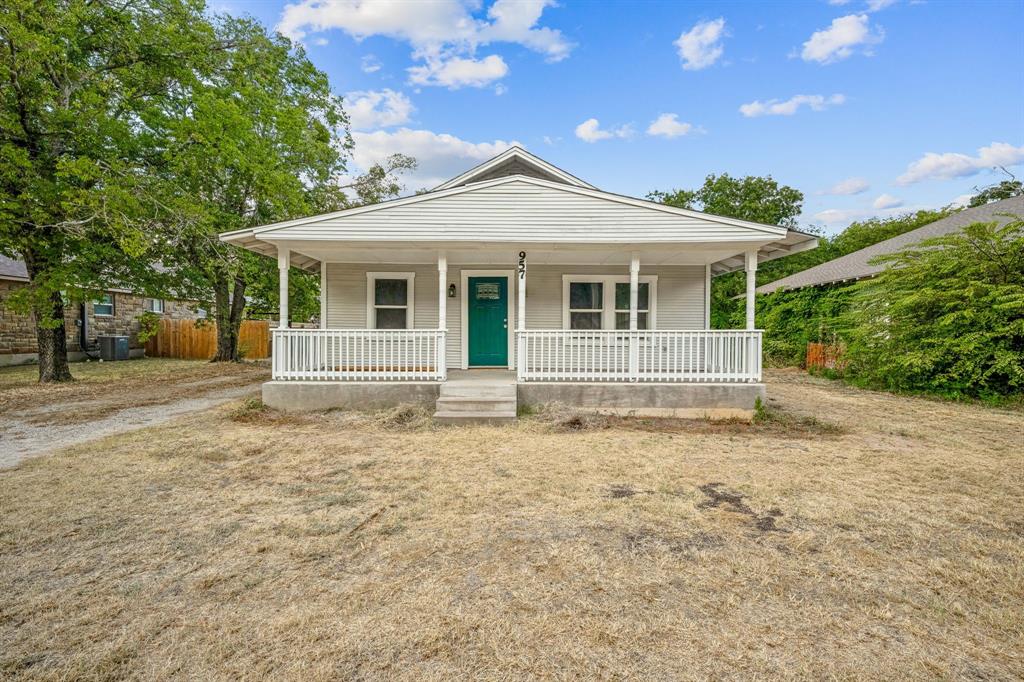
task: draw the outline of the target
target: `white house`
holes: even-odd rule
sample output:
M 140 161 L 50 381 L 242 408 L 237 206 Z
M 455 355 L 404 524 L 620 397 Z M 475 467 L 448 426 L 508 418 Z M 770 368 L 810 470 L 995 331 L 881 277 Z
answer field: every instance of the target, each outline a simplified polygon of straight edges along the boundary
M 754 276 L 758 263 L 817 246 L 815 237 L 782 227 L 717 216 L 602 191 L 522 149 L 513 148 L 426 193 L 373 205 L 227 233 L 220 239 L 279 259 L 282 327 L 273 331 L 273 377 L 262 389 L 265 403 L 290 410 L 419 402 L 437 403 L 439 417 L 514 418 L 517 403 L 567 402 L 579 407 L 625 413 L 695 416 L 748 416 L 765 389 L 761 382 L 761 332 L 754 328 Z M 713 276 L 745 267 L 747 275 L 747 324 L 744 330 L 709 330 L 710 283 Z M 321 273 L 321 329 L 288 329 L 288 266 Z

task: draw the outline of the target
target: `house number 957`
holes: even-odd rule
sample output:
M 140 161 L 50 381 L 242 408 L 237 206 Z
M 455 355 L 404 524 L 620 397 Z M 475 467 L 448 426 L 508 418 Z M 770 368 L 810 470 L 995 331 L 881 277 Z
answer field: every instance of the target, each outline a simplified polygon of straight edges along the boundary
M 520 251 L 519 253 L 518 270 L 519 278 L 522 279 L 524 278 L 526 270 L 526 251 Z

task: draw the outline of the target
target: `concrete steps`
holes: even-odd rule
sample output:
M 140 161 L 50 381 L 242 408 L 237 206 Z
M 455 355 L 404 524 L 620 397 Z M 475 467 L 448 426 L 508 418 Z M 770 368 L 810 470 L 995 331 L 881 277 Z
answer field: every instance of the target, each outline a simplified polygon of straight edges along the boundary
M 452 424 L 467 423 L 489 423 L 493 424 L 515 422 L 517 413 L 517 392 L 515 382 L 505 378 L 490 378 L 484 374 L 477 378 L 457 379 L 444 382 L 440 388 L 440 397 L 436 400 L 435 422 Z

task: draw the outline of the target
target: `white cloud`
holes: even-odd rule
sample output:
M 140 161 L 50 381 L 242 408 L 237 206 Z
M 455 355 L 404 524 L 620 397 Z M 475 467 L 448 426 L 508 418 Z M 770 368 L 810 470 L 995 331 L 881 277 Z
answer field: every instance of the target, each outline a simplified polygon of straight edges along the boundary
M 680 58 L 683 62 L 682 68 L 686 70 L 698 70 L 709 67 L 721 57 L 724 51 L 721 41 L 726 35 L 724 18 L 719 18 L 715 20 L 698 22 L 689 31 L 682 33 L 674 43 L 677 47 Z
M 902 207 L 904 201 L 892 195 L 884 193 L 875 199 L 872 205 L 874 209 L 888 209 Z
M 848 4 L 852 0 L 828 0 L 828 4 L 834 6 L 842 6 Z
M 402 93 L 387 89 L 379 91 L 357 91 L 348 93 L 345 97 L 345 109 L 349 115 L 351 128 L 355 130 L 362 130 L 395 126 L 407 123 L 414 109 L 410 100 Z
M 361 70 L 366 73 L 373 73 L 378 71 L 382 68 L 382 64 L 376 56 L 372 54 L 368 54 L 363 56 L 360 63 Z
M 466 86 L 475 87 L 483 87 L 507 75 L 509 68 L 499 55 L 490 55 L 480 60 L 472 58 L 453 57 L 446 60 L 429 57 L 425 65 L 407 68 L 410 78 L 410 82 L 417 85 L 426 85 L 443 86 L 454 90 Z
M 405 154 L 417 159 L 418 168 L 411 173 L 403 176 L 403 182 L 408 190 L 413 191 L 423 188 L 431 188 L 506 150 L 511 146 L 520 145 L 515 141 L 496 140 L 489 142 L 473 143 L 448 134 L 441 134 L 426 130 L 415 130 L 403 127 L 393 131 L 352 132 L 354 143 L 353 160 L 358 169 L 364 171 L 395 153 Z
M 872 218 L 886 218 L 929 208 L 923 205 L 905 206 L 900 201 L 899 205 L 886 208 L 865 208 L 831 209 L 824 210 L 814 214 L 813 218 L 824 224 L 831 226 L 840 225 L 844 226 L 854 221 L 865 220 Z
M 358 40 L 373 36 L 384 36 L 407 42 L 413 47 L 413 58 L 427 62 L 410 70 L 419 84 L 451 87 L 451 82 L 460 82 L 464 85 L 492 82 L 500 60 L 502 76 L 508 72 L 508 67 L 496 54 L 480 60 L 475 59 L 475 51 L 480 46 L 498 42 L 519 44 L 543 55 L 549 62 L 567 58 L 573 47 L 560 31 L 537 25 L 544 10 L 554 4 L 554 0 L 496 0 L 488 10 L 486 20 L 472 16 L 478 4 L 461 0 L 422 0 L 415 2 L 404 0 L 301 0 L 293 4 L 286 5 L 276 29 L 285 35 L 300 41 L 310 33 L 339 29 Z M 468 78 L 435 76 L 439 73 L 473 71 Z
M 837 183 L 821 194 L 834 195 L 854 195 L 862 193 L 869 189 L 870 185 L 866 179 L 859 177 L 851 177 Z
M 868 0 L 867 5 L 867 12 L 876 12 L 895 4 L 896 0 Z
M 671 138 L 682 136 L 695 132 L 695 128 L 691 123 L 679 122 L 677 114 L 662 113 L 647 127 L 646 134 L 653 136 L 660 136 Z
M 978 174 L 984 170 L 998 166 L 1012 166 L 1024 162 L 1024 146 L 1016 147 L 1008 143 L 994 143 L 978 149 L 978 155 L 973 157 L 960 153 L 939 153 L 928 152 L 921 158 L 909 164 L 906 172 L 897 178 L 897 184 L 906 185 L 928 180 L 941 179 L 945 180 Z
M 615 137 L 620 138 L 626 138 L 632 136 L 634 131 L 631 126 L 627 124 L 615 129 L 609 130 L 602 130 L 596 118 L 590 118 L 578 125 L 575 129 L 575 136 L 586 142 L 591 143 L 601 140 Z
M 329 44 L 329 42 L 326 38 L 320 37 L 313 41 L 315 46 L 325 46 Z
M 867 14 L 849 15 L 834 19 L 828 28 L 814 32 L 808 41 L 803 44 L 801 56 L 805 61 L 813 61 L 823 64 L 827 64 L 847 58 L 852 55 L 858 46 L 866 47 L 881 42 L 885 33 L 878 27 L 872 28 Z
M 782 101 L 775 99 L 763 102 L 757 101 L 741 105 L 738 110 L 746 117 L 757 117 L 767 115 L 783 115 L 787 116 L 795 114 L 801 106 L 806 106 L 815 111 L 822 111 L 830 106 L 839 105 L 845 102 L 845 96 L 841 94 L 835 94 L 827 98 L 821 95 L 796 95 L 788 100 Z

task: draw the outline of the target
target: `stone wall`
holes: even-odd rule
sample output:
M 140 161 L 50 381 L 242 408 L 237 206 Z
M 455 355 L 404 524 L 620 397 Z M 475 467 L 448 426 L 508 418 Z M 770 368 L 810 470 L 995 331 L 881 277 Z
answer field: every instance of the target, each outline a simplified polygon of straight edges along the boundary
M 0 364 L 9 364 L 15 355 L 20 363 L 32 361 L 37 350 L 35 325 L 32 316 L 15 312 L 7 305 L 6 298 L 20 287 L 27 286 L 22 282 L 0 279 Z M 96 315 L 92 303 L 85 303 L 88 339 L 93 345 L 99 335 L 129 335 L 131 349 L 140 349 L 144 346 L 138 340 L 139 318 L 145 308 L 145 297 L 123 292 L 111 292 L 114 300 L 114 312 L 112 316 Z M 79 334 L 80 304 L 67 306 L 65 320 L 68 349 L 71 353 L 80 352 Z M 165 300 L 163 317 L 170 319 L 193 319 L 198 316 L 189 306 L 189 302 Z M 7 356 L 7 362 L 3 362 L 2 356 Z

